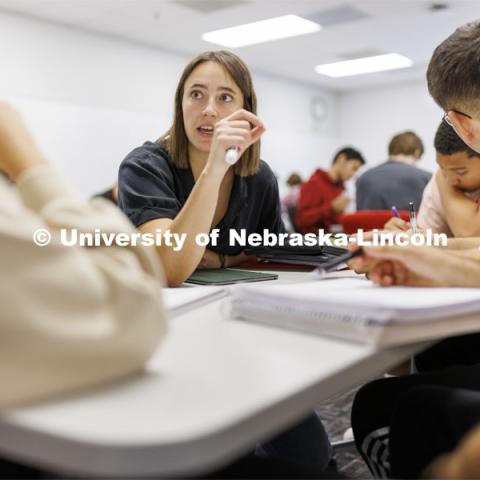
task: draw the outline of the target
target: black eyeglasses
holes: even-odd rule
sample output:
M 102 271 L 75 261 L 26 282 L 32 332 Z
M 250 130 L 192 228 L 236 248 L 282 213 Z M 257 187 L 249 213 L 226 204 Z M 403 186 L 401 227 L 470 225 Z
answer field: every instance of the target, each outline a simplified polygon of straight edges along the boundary
M 449 112 L 453 111 L 454 112 L 460 115 L 467 117 L 467 118 L 471 119 L 473 118 L 469 115 L 455 109 L 450 109 L 450 110 L 444 113 L 443 118 L 444 121 L 453 128 L 454 128 L 454 126 L 450 118 L 449 117 Z

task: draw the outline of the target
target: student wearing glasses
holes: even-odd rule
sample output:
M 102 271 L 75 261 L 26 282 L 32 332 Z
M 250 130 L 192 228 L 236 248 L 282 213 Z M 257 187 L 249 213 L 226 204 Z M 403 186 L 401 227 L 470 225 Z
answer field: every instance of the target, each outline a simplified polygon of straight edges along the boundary
M 352 410 L 352 423 L 358 448 L 376 477 L 411 478 L 480 478 L 480 364 L 470 361 L 459 350 L 457 361 L 429 373 L 377 380 L 363 387 L 356 396 Z M 429 65 L 427 75 L 429 92 L 446 113 L 445 119 L 468 146 L 476 152 L 480 152 L 480 56 L 480 20 L 459 28 L 436 48 Z M 380 285 L 439 286 L 480 287 L 480 237 L 452 239 L 448 249 L 429 247 L 384 247 L 367 249 L 367 257 L 353 260 L 354 266 L 374 261 L 369 276 Z

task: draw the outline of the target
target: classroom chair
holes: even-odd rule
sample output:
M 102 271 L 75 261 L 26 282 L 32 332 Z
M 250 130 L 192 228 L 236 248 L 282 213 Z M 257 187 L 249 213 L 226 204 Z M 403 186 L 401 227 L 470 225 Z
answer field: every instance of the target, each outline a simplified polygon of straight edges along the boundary
M 376 228 L 382 230 L 385 224 L 393 215 L 391 210 L 366 210 L 342 215 L 340 218 L 340 222 L 343 228 L 343 233 L 350 234 L 356 233 L 358 229 L 363 229 L 363 231 L 368 231 Z M 402 219 L 409 222 L 409 216 L 408 211 L 401 210 L 399 213 Z

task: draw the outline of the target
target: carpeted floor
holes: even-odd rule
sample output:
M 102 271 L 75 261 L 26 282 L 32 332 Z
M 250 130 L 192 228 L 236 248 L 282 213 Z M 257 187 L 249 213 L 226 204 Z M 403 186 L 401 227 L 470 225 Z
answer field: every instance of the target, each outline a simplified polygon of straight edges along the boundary
M 342 439 L 344 433 L 350 426 L 350 415 L 351 405 L 357 388 L 335 396 L 317 406 L 315 410 L 322 420 L 328 433 L 331 442 Z M 343 450 L 336 454 L 336 459 L 339 471 L 348 477 L 358 479 L 369 479 L 373 478 L 364 462 L 356 450 L 355 445 L 353 445 L 346 450 Z

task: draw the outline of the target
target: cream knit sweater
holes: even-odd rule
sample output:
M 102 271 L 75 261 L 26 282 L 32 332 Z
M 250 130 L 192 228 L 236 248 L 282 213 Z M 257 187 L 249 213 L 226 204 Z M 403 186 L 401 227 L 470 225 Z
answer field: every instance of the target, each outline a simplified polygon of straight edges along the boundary
M 160 294 L 162 276 L 156 252 L 144 247 L 68 247 L 60 244 L 58 233 L 60 228 L 76 228 L 81 232 L 135 232 L 134 228 L 117 208 L 102 199 L 86 201 L 76 194 L 62 177 L 49 165 L 28 170 L 19 178 L 15 189 L 0 178 L 0 407 L 12 406 L 72 392 L 122 378 L 139 370 L 154 351 L 165 332 L 165 316 Z M 45 228 L 52 232 L 53 241 L 45 247 L 36 246 L 31 238 L 37 228 Z

